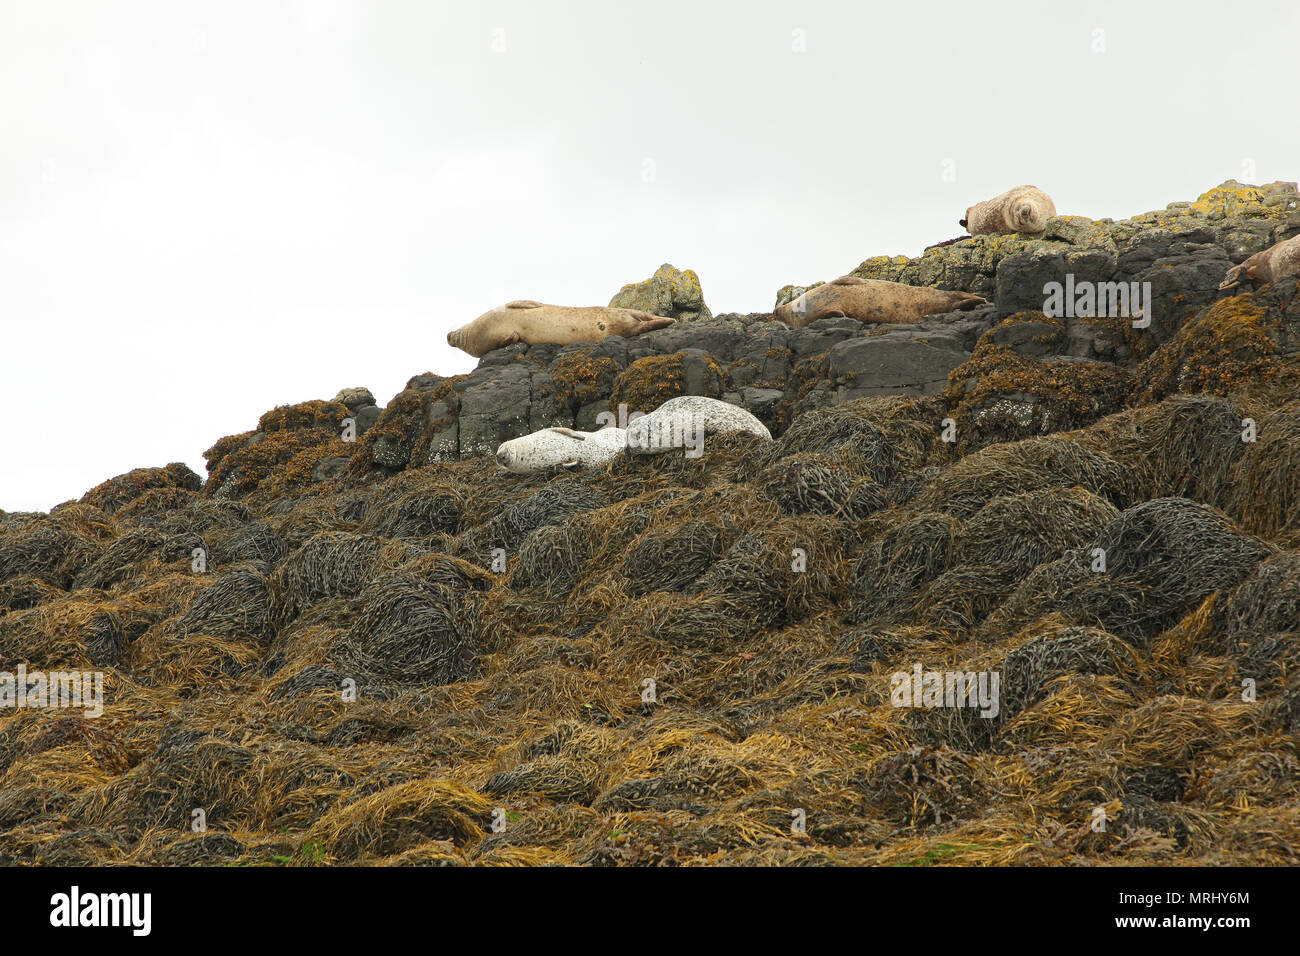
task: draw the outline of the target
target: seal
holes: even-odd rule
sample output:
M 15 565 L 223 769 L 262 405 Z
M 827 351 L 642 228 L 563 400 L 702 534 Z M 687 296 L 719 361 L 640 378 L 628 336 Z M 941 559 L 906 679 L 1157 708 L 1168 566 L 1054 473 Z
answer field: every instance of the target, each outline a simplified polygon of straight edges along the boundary
M 1300 235 L 1277 243 L 1267 249 L 1253 255 L 1228 271 L 1218 288 L 1222 290 L 1234 288 L 1246 281 L 1258 284 L 1268 284 L 1290 276 L 1300 275 Z
M 904 324 L 919 322 L 925 315 L 971 309 L 986 302 L 985 298 L 965 292 L 941 290 L 925 286 L 915 286 L 881 280 L 867 280 L 854 276 L 845 276 L 809 290 L 790 302 L 777 308 L 774 313 L 775 318 L 795 328 L 802 328 L 817 319 L 845 315 L 865 322 Z
M 1034 186 L 1025 185 L 1016 187 L 992 199 L 980 202 L 967 209 L 965 218 L 958 222 L 972 235 L 1024 233 L 1043 233 L 1048 219 L 1057 214 L 1053 201 L 1046 193 Z
M 627 445 L 626 429 L 610 427 L 594 432 L 584 432 L 562 427 L 555 427 L 537 431 L 502 443 L 495 453 L 496 459 L 507 471 L 518 474 L 532 474 L 560 468 L 570 470 L 598 467 L 617 456 Z
M 478 358 L 491 351 L 514 343 L 563 345 L 580 342 L 597 342 L 611 335 L 630 337 L 673 324 L 675 319 L 653 315 L 640 310 L 610 307 L 571 307 L 547 305 L 531 300 L 517 300 L 491 310 L 447 335 L 448 344 Z
M 635 418 L 628 423 L 626 441 L 629 454 L 658 454 L 674 448 L 685 448 L 687 457 L 698 457 L 703 451 L 702 443 L 706 435 L 733 432 L 747 432 L 771 441 L 770 431 L 753 415 L 741 407 L 716 399 L 700 396 L 680 396 L 664 402 L 652 412 Z

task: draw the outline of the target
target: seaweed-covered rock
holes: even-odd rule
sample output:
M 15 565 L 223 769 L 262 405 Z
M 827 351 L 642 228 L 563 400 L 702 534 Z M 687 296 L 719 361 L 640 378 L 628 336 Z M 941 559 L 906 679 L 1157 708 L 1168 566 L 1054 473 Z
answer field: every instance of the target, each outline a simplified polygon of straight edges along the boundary
M 198 491 L 201 486 L 201 478 L 182 463 L 172 463 L 162 468 L 140 468 L 111 479 L 94 488 L 80 499 L 81 503 L 100 508 L 105 514 L 112 515 L 125 505 L 137 499 L 149 491 L 161 489 L 179 489 L 192 492 Z
M 1134 645 L 1143 646 L 1161 629 L 1173 623 L 1217 589 L 1234 587 L 1274 550 L 1268 544 L 1238 530 L 1226 516 L 1210 506 L 1178 498 L 1165 498 L 1137 504 L 1109 523 L 1093 541 L 1032 572 L 985 624 L 986 632 L 1017 627 L 1049 612 L 1063 613 L 1074 622 L 1102 627 Z
M 1177 392 L 1199 392 L 1223 395 L 1241 387 L 1268 380 L 1280 371 L 1285 361 L 1300 353 L 1300 301 L 1295 280 L 1283 280 L 1262 294 L 1248 293 L 1215 302 L 1178 330 L 1177 334 L 1139 367 L 1137 375 L 1145 385 L 1139 400 L 1154 402 Z
M 611 407 L 626 406 L 629 412 L 650 413 L 668 400 L 683 395 L 697 395 L 716 398 L 722 394 L 723 372 L 718 363 L 705 353 L 694 350 L 667 355 L 642 358 L 632 363 L 613 380 L 608 400 Z
M 1030 354 L 1064 340 L 1063 325 L 1035 313 L 1011 317 L 983 336 L 968 361 L 950 373 L 945 392 L 952 407 L 958 451 L 967 452 L 997 441 L 1009 441 L 1080 427 L 1121 409 L 1135 386 L 1132 373 L 1113 364 L 1061 355 L 1034 356 Z

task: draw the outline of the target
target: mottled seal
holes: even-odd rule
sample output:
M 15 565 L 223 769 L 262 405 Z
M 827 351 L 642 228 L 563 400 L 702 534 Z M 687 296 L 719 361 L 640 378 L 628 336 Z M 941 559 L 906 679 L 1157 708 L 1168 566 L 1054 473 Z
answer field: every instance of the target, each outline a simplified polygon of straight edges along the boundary
M 845 276 L 809 290 L 790 302 L 777 308 L 774 313 L 775 318 L 795 328 L 801 328 L 820 318 L 846 316 L 867 322 L 899 324 L 913 323 L 930 314 L 970 309 L 987 301 L 981 297 L 965 292 L 941 290 L 925 286 L 915 286 L 881 280 L 867 280 L 854 276 Z
M 610 335 L 633 336 L 673 324 L 673 318 L 656 316 L 636 309 L 604 307 L 571 307 L 548 305 L 529 300 L 518 300 L 493 309 L 447 335 L 447 343 L 479 358 L 489 351 L 519 342 L 530 344 L 565 344 L 600 341 Z
M 973 235 L 1021 233 L 1040 233 L 1044 231 L 1048 219 L 1057 213 L 1052 199 L 1046 193 L 1034 186 L 1025 185 L 1016 187 L 992 199 L 980 202 L 968 208 L 965 218 L 959 221 Z
M 1220 290 L 1235 288 L 1244 280 L 1260 284 L 1268 284 L 1286 277 L 1300 275 L 1300 235 L 1288 239 L 1277 243 L 1267 249 L 1253 255 L 1228 271 L 1219 286 Z
M 639 417 L 628 423 L 626 442 L 630 454 L 656 454 L 675 448 L 685 448 L 688 457 L 698 457 L 702 452 L 702 441 L 707 434 L 745 431 L 770 441 L 771 433 L 755 416 L 741 407 L 719 400 L 701 396 L 682 396 L 666 401 L 651 413 Z
M 594 432 L 584 432 L 561 427 L 540 430 L 505 442 L 498 447 L 495 457 L 508 471 L 519 474 L 531 474 L 558 468 L 573 469 L 597 467 L 617 456 L 625 448 L 627 441 L 626 429 L 611 427 Z

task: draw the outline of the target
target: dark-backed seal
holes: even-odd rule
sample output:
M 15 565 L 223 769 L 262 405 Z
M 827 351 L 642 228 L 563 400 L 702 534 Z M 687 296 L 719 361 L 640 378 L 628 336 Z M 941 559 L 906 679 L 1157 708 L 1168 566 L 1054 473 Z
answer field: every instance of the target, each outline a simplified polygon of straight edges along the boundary
M 809 290 L 790 302 L 777 308 L 774 313 L 775 318 L 795 328 L 801 328 L 820 318 L 846 316 L 866 322 L 901 324 L 913 323 L 930 314 L 970 309 L 987 301 L 983 297 L 963 292 L 942 290 L 924 286 L 915 286 L 881 280 L 865 280 L 855 276 L 845 276 Z
M 568 344 L 582 342 L 598 342 L 611 335 L 630 337 L 674 324 L 672 318 L 656 316 L 634 309 L 603 307 L 571 307 L 548 305 L 529 300 L 519 300 L 493 309 L 447 335 L 447 343 L 475 357 L 481 357 L 489 351 L 519 342 L 530 344 Z
M 959 221 L 971 235 L 1025 233 L 1040 233 L 1044 231 L 1048 219 L 1057 213 L 1052 199 L 1046 193 L 1034 186 L 1025 185 L 1016 187 L 992 199 L 980 202 L 968 208 L 965 218 Z
M 1272 283 L 1282 278 L 1300 275 L 1300 235 L 1288 239 L 1277 243 L 1267 249 L 1253 255 L 1228 271 L 1219 286 L 1220 290 L 1235 288 L 1244 280 L 1259 284 Z

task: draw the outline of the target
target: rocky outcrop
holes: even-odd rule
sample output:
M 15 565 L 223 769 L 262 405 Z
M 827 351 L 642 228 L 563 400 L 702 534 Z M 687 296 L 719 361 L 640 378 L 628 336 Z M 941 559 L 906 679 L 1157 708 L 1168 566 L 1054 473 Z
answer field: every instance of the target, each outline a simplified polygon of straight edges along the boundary
M 674 326 L 641 335 L 566 346 L 520 344 L 489 352 L 468 376 L 419 375 L 382 411 L 365 389 L 344 389 L 332 402 L 357 420 L 357 444 L 321 454 L 323 435 L 296 438 L 293 449 L 254 455 L 278 466 L 300 454 L 311 460 L 311 480 L 345 477 L 349 480 L 492 452 L 502 442 L 551 425 L 588 430 L 636 411 L 647 412 L 676 395 L 704 395 L 741 405 L 779 436 L 799 415 L 816 408 L 887 395 L 941 396 L 956 423 L 962 450 L 1085 425 L 1136 400 L 1153 401 L 1180 390 L 1201 362 L 1227 377 L 1224 389 L 1281 372 L 1295 355 L 1294 304 L 1283 288 L 1246 292 L 1228 313 L 1217 285 L 1232 264 L 1300 230 L 1300 194 L 1291 182 L 1252 187 L 1229 181 L 1196 199 L 1118 222 L 1057 215 L 1040 236 L 974 236 L 931 248 L 917 259 L 878 257 L 862 262 L 853 275 L 981 293 L 991 303 L 973 311 L 932 315 L 913 325 L 876 325 L 845 318 L 824 319 L 796 331 L 764 314 L 711 316 L 694 273 L 663 265 L 650 280 L 624 287 L 610 303 L 678 318 Z M 1149 283 L 1151 324 L 1139 329 L 1128 316 L 1046 315 L 1045 285 L 1067 279 L 1074 284 Z M 783 286 L 776 297 L 778 305 L 819 284 Z M 1253 350 L 1245 365 L 1224 365 L 1228 351 Z M 227 464 L 221 482 L 226 489 L 247 489 L 247 477 L 231 483 Z M 1243 311 L 1262 317 L 1252 324 L 1228 321 Z M 262 441 L 256 433 L 239 439 L 250 444 Z
M 609 306 L 636 309 L 655 315 L 671 317 L 681 322 L 712 319 L 712 314 L 704 301 L 699 276 L 692 270 L 680 271 L 665 262 L 651 278 L 639 283 L 625 285 L 609 302 Z

